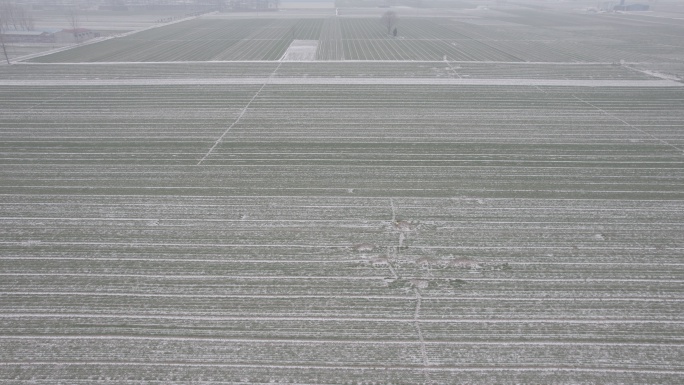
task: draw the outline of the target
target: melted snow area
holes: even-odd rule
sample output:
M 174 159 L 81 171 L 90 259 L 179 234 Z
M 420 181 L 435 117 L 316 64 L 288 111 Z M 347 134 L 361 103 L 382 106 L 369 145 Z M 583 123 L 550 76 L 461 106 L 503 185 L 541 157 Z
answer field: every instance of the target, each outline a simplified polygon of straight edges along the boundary
M 318 46 L 318 40 L 293 40 L 292 42 L 283 56 L 280 60 L 283 61 L 312 61 L 316 60 L 316 54 Z

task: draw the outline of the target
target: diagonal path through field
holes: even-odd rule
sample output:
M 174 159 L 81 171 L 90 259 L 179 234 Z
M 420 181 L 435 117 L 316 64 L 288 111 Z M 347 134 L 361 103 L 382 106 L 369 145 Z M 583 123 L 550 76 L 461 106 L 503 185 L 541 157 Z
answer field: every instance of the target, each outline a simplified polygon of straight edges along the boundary
M 235 120 L 222 134 L 214 143 L 205 155 L 201 158 L 197 164 L 198 166 L 202 164 L 210 155 L 217 146 L 221 143 L 223 139 L 230 131 L 241 119 L 243 117 L 253 101 L 258 97 L 261 92 L 275 75 L 280 67 L 282 63 L 281 61 L 276 68 L 264 82 L 254 95 L 246 105 L 241 111 Z
M 629 123 L 623 119 L 615 115 L 610 113 L 603 109 L 587 101 L 582 99 L 575 95 L 572 95 L 575 99 L 585 104 L 590 106 L 608 116 L 621 122 L 627 126 L 639 132 L 652 138 L 667 146 L 671 147 L 679 151 L 684 154 L 684 149 L 671 144 L 668 142 L 633 125 Z

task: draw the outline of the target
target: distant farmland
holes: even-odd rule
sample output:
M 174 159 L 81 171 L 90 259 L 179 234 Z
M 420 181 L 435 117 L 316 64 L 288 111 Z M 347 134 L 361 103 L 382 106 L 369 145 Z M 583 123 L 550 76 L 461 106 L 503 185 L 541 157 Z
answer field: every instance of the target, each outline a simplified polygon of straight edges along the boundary
M 680 383 L 684 381 L 684 87 L 675 74 L 656 72 L 652 64 L 678 68 L 679 47 L 624 45 L 618 40 L 596 39 L 592 28 L 569 31 L 568 24 L 597 25 L 596 15 L 554 13 L 549 25 L 538 25 L 539 14 L 511 7 L 507 24 L 495 16 L 465 23 L 446 18 L 404 18 L 399 27 L 403 40 L 385 36 L 376 18 L 274 18 L 257 20 L 207 16 L 0 67 L 0 347 L 0 383 L 312 383 L 441 384 L 462 383 Z M 667 18 L 657 22 L 605 15 L 601 22 L 627 33 L 633 25 L 653 25 L 645 39 L 684 31 L 684 26 Z M 279 62 L 292 41 L 319 39 L 316 62 Z
M 611 17 L 563 16 L 556 28 L 544 28 L 530 23 L 540 16 L 530 11 L 485 19 L 419 18 L 408 17 L 399 21 L 399 37 L 388 36 L 378 18 L 354 18 L 298 19 L 294 18 L 230 19 L 209 16 L 148 30 L 134 34 L 37 58 L 31 61 L 44 63 L 65 62 L 126 62 L 279 60 L 293 40 L 319 40 L 317 60 L 328 61 L 351 60 L 385 60 L 440 61 L 445 57 L 451 61 L 556 62 L 571 62 L 668 61 L 682 57 L 671 57 L 673 46 L 681 51 L 683 43 L 672 35 L 676 27 L 664 22 L 654 25 L 634 20 Z M 572 23 L 580 23 L 584 27 L 579 29 Z

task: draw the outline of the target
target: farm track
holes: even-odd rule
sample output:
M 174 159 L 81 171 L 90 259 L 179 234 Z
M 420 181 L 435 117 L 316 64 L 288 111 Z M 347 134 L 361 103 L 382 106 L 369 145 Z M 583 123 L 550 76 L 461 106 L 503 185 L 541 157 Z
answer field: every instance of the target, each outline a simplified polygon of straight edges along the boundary
M 399 29 L 412 38 L 394 40 L 375 30 L 373 20 L 337 19 L 222 21 L 180 23 L 108 43 L 96 56 L 91 47 L 62 52 L 36 61 L 102 60 L 78 65 L 25 63 L 0 68 L 0 384 L 115 383 L 455 383 L 631 383 L 672 384 L 684 382 L 684 203 L 684 90 L 679 82 L 636 70 L 637 66 L 612 64 L 617 51 L 641 58 L 667 54 L 660 47 L 599 49 L 599 44 L 554 46 L 554 42 L 595 38 L 594 31 L 563 30 L 563 19 L 550 16 L 548 29 L 475 26 L 462 22 L 407 20 Z M 293 39 L 319 39 L 318 63 L 275 62 Z M 210 36 L 232 36 L 223 46 L 193 44 Z M 514 22 L 541 23 L 527 11 L 512 13 Z M 630 28 L 639 21 L 610 19 L 610 26 Z M 672 26 L 661 26 L 654 34 L 670 34 Z

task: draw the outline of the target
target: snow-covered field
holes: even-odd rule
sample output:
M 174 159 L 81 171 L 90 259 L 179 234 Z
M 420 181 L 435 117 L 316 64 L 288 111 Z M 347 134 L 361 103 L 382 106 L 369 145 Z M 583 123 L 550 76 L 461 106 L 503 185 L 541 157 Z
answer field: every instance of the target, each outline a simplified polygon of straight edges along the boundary
M 147 384 L 300 383 L 304 384 L 603 383 L 679 384 L 684 380 L 684 90 L 676 77 L 657 76 L 677 63 L 651 70 L 648 63 L 498 62 L 429 61 L 191 62 L 42 64 L 20 63 L 0 69 L 0 384 Z

